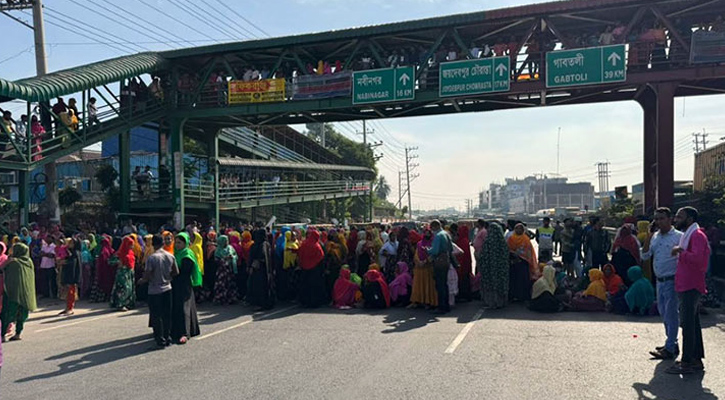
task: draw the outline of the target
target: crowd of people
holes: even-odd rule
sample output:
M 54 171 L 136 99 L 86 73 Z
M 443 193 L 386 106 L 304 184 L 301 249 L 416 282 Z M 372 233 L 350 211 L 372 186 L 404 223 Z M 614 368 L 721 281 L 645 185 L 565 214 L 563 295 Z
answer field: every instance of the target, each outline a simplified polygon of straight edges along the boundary
M 666 345 L 653 351 L 655 357 L 670 359 L 678 356 L 677 327 L 682 325 L 684 338 L 682 360 L 674 370 L 687 373 L 702 367 L 703 354 L 698 312 L 701 297 L 707 293 L 705 280 L 710 251 L 707 235 L 697 226 L 698 211 L 689 207 L 679 210 L 674 219 L 669 209 L 658 209 L 651 226 L 647 220 L 638 222 L 643 241 L 636 238 L 637 226 L 628 222 L 619 229 L 610 250 L 599 220 L 594 218 L 581 230 L 568 219 L 560 230 L 552 227 L 548 218 L 533 233 L 521 222 L 478 221 L 472 228 L 465 222 L 448 224 L 435 220 L 418 228 L 380 226 L 361 229 L 285 226 L 274 229 L 256 224 L 204 228 L 195 222 L 177 232 L 167 223 L 154 236 L 143 223 L 137 227 L 130 222 L 114 230 L 65 232 L 56 225 L 46 228 L 35 224 L 0 242 L 0 262 L 5 290 L 2 313 L 2 340 L 20 340 L 27 314 L 36 309 L 36 296 L 65 299 L 67 305 L 60 315 L 72 315 L 78 298 L 107 303 L 116 310 L 125 311 L 136 307 L 138 300 L 149 304 L 150 325 L 159 348 L 187 341 L 200 333 L 195 305 L 206 302 L 222 305 L 241 303 L 263 310 L 272 309 L 277 302 L 294 301 L 307 308 L 321 307 L 383 309 L 391 307 L 424 308 L 443 315 L 458 303 L 481 299 L 485 308 L 499 309 L 515 301 L 527 302 L 530 309 L 537 312 L 584 311 L 609 311 L 623 314 L 663 316 L 667 335 Z M 556 231 L 560 237 L 562 261 L 553 259 Z M 575 236 L 585 245 L 579 249 Z

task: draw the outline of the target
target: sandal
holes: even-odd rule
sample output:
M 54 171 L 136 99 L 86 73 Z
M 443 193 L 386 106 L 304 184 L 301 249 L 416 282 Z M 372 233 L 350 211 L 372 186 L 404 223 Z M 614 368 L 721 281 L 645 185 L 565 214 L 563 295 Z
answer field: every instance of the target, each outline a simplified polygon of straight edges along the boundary
M 187 343 L 188 341 L 188 339 L 184 336 L 179 339 L 178 344 L 183 345 Z

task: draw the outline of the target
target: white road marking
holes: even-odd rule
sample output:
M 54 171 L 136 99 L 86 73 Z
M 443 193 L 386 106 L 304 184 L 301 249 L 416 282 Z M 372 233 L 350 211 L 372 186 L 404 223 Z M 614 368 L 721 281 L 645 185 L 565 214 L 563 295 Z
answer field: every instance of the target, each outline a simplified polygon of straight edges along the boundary
M 194 338 L 194 340 L 201 340 L 232 330 L 246 325 L 255 321 L 255 319 L 251 318 L 232 326 L 225 328 Z M 290 306 L 261 316 L 256 319 L 258 320 L 263 319 L 292 309 L 297 306 Z
M 78 321 L 72 322 L 65 324 L 57 325 L 50 327 L 34 331 L 34 333 L 39 333 L 58 329 L 72 326 L 88 322 L 94 321 L 111 317 L 121 315 L 121 313 L 115 312 L 108 312 L 110 313 L 96 317 L 87 319 L 83 319 Z
M 480 309 L 474 316 L 472 320 L 468 322 L 457 336 L 451 343 L 445 351 L 446 354 L 450 354 L 454 353 L 457 348 L 462 342 L 478 320 L 480 319 L 484 311 L 483 309 Z

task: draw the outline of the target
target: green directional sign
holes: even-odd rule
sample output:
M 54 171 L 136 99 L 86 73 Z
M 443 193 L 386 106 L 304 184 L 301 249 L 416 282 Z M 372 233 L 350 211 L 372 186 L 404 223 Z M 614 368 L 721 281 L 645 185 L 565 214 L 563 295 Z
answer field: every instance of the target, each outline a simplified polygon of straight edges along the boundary
M 400 67 L 396 68 L 391 68 L 359 71 L 353 72 L 353 104 L 364 104 L 410 100 L 415 99 L 415 72 L 414 67 Z
M 625 45 L 616 45 L 550 52 L 546 53 L 546 87 L 551 88 L 584 85 L 588 85 L 626 81 Z
M 461 96 L 485 93 L 508 91 L 510 90 L 510 57 L 494 57 L 489 58 L 447 62 L 440 65 L 439 84 L 439 97 Z

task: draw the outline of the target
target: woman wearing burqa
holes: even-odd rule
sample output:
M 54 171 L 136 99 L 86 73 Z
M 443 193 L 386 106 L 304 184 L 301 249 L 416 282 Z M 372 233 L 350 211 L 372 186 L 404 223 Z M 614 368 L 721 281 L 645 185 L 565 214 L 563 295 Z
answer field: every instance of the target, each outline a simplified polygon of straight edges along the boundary
M 37 307 L 36 301 L 34 265 L 29 254 L 29 249 L 25 244 L 17 243 L 12 248 L 12 256 L 4 267 L 4 282 L 6 291 L 3 298 L 4 304 L 2 308 L 2 328 L 0 333 L 0 337 L 4 337 L 8 327 L 11 323 L 15 324 L 15 335 L 9 340 L 20 340 L 20 336 L 23 330 L 24 324 L 27 319 L 30 312 L 34 311 Z
M 261 310 L 267 310 L 273 308 L 275 303 L 275 298 L 274 285 L 275 281 L 274 274 L 274 269 L 271 258 L 271 247 L 264 229 L 256 229 L 252 234 L 252 239 L 253 243 L 250 249 L 249 256 L 249 262 L 247 270 L 248 274 L 247 302 L 258 307 Z
M 299 302 L 305 307 L 318 307 L 326 303 L 324 272 L 324 266 L 322 262 L 325 256 L 322 248 L 319 243 L 320 235 L 318 231 L 311 229 L 307 231 L 307 236 L 300 246 L 298 253 L 298 263 L 301 269 L 301 273 L 299 287 Z
M 171 334 L 173 341 L 179 344 L 185 344 L 189 338 L 199 335 L 200 333 L 193 288 L 202 285 L 202 276 L 194 253 L 189 247 L 190 240 L 188 234 L 184 232 L 176 235 L 175 242 L 174 255 L 176 259 L 177 266 L 179 270 L 179 274 L 172 279 L 172 295 Z

